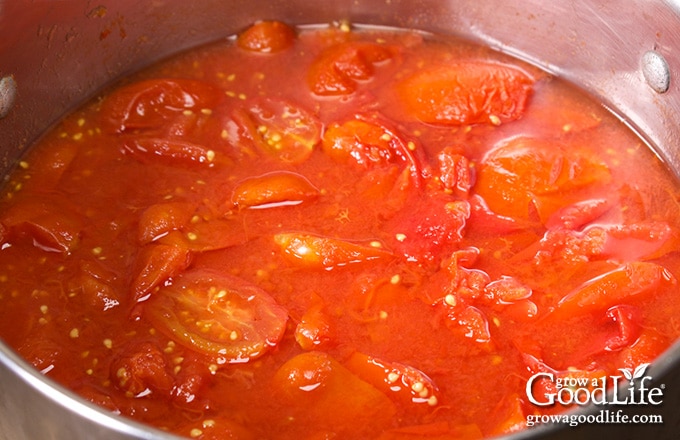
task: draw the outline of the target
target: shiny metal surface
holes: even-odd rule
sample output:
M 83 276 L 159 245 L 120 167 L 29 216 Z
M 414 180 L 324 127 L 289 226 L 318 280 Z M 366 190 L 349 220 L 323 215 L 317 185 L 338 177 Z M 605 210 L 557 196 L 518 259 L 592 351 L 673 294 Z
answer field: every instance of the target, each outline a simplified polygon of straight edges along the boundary
M 31 2 L 0 0 L 0 78 L 11 76 L 16 84 L 15 100 L 0 121 L 0 173 L 5 174 L 28 146 L 63 113 L 77 106 L 112 79 L 135 70 L 173 52 L 230 35 L 259 18 L 278 19 L 294 24 L 321 23 L 344 19 L 359 23 L 405 27 L 465 36 L 517 56 L 577 83 L 600 98 L 646 139 L 673 170 L 680 170 L 680 90 L 677 79 L 680 69 L 680 22 L 676 2 L 641 0 L 576 0 L 563 2 L 475 0 L 340 0 L 329 1 L 277 0 L 202 0 L 194 3 L 181 0 L 102 0 L 97 2 L 73 0 Z M 18 358 L 10 349 L 0 343 L 0 439 L 170 439 L 174 437 L 122 420 L 88 404 L 41 377 Z M 667 82 L 661 91 L 645 77 L 645 56 L 652 50 L 666 62 Z M 671 381 L 677 368 L 680 348 L 675 346 L 649 369 L 653 377 Z M 550 432 L 551 437 L 570 438 L 575 432 Z M 518 438 L 548 434 L 540 430 L 521 434 Z M 663 426 L 654 435 L 658 438 L 666 433 Z M 624 427 L 622 432 L 631 434 L 633 428 Z M 675 392 L 668 382 L 668 394 Z

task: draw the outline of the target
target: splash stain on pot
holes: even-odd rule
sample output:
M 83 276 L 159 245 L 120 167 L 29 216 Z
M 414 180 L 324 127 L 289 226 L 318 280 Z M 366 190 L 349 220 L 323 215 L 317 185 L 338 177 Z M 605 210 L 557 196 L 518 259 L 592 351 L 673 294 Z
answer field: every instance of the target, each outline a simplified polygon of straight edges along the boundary
M 670 83 L 670 69 L 664 57 L 653 49 L 644 53 L 641 60 L 642 73 L 648 85 L 657 93 L 664 93 L 669 89 Z
M 17 92 L 17 86 L 16 82 L 10 74 L 9 76 L 5 76 L 0 79 L 0 118 L 4 118 L 9 112 L 13 106 L 16 98 Z

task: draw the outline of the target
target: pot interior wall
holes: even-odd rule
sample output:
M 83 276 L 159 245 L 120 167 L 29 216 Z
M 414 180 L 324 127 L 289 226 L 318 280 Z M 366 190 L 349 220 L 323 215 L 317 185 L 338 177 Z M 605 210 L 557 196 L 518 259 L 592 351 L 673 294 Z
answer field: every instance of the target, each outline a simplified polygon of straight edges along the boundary
M 278 19 L 293 24 L 323 23 L 343 19 L 356 23 L 415 28 L 433 32 L 457 34 L 520 57 L 576 83 L 600 98 L 646 139 L 673 170 L 680 170 L 680 153 L 677 147 L 680 131 L 680 91 L 672 75 L 680 70 L 680 56 L 672 49 L 680 46 L 680 20 L 669 3 L 629 0 L 623 8 L 620 1 L 597 1 L 575 0 L 570 2 L 467 0 L 341 0 L 330 2 L 294 0 L 204 1 L 160 0 L 141 2 L 133 0 L 104 0 L 97 2 L 66 0 L 57 2 L 0 2 L 0 78 L 7 79 L 0 83 L 0 173 L 4 176 L 29 145 L 64 113 L 78 105 L 110 81 L 175 52 L 230 35 L 258 19 Z M 25 365 L 0 343 L 0 438 L 31 438 L 49 432 L 50 438 L 91 438 L 101 424 L 112 424 L 108 417 L 81 424 L 83 418 L 53 401 L 64 400 L 62 391 L 43 386 L 37 374 L 25 371 Z M 651 51 L 668 64 L 660 64 L 662 80 L 667 68 L 671 75 L 668 89 L 660 94 L 645 77 L 645 54 Z M 151 438 L 134 429 L 116 426 L 106 438 Z M 668 371 L 679 355 L 673 349 L 656 364 L 657 371 Z M 28 413 L 16 410 L 16 397 L 24 396 L 23 406 L 36 408 Z M 35 404 L 46 395 L 50 404 Z M 79 412 L 89 414 L 90 407 L 82 407 Z M 31 422 L 39 416 L 41 423 Z

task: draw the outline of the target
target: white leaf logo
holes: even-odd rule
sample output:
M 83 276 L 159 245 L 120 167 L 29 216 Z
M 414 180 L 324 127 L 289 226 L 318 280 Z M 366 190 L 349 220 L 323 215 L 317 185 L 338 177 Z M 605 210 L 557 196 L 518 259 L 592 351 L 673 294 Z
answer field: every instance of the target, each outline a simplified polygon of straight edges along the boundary
M 635 368 L 633 375 L 632 374 L 632 379 L 628 380 L 632 380 L 640 378 L 644 375 L 646 369 L 649 365 L 649 363 L 644 363 Z
M 622 368 L 618 370 L 621 371 L 629 382 L 633 380 L 633 375 L 630 369 L 626 368 Z

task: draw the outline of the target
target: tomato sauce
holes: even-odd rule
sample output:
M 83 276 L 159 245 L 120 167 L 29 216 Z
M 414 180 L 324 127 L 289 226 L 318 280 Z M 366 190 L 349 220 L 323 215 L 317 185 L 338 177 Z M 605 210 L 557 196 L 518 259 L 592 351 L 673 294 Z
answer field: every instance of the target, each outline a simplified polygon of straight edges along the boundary
M 411 31 L 348 26 L 293 28 L 279 22 L 258 22 L 237 36 L 178 55 L 126 79 L 63 119 L 26 155 L 4 185 L 0 207 L 0 336 L 41 372 L 93 402 L 122 415 L 192 438 L 362 439 L 481 438 L 524 429 L 527 416 L 568 410 L 562 406 L 536 406 L 527 399 L 526 382 L 536 372 L 552 372 L 559 377 L 601 377 L 653 361 L 679 336 L 678 184 L 662 162 L 616 117 L 574 87 L 530 65 L 468 42 Z M 535 397 L 550 392 L 550 384 L 538 382 Z

